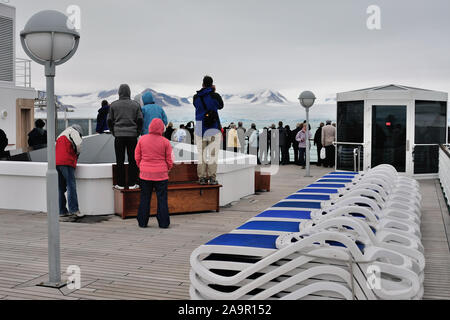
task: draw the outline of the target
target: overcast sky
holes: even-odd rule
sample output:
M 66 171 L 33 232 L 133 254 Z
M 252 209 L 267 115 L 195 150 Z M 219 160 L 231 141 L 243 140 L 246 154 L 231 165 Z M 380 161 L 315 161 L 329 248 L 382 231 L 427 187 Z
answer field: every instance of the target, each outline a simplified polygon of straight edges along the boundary
M 392 83 L 450 92 L 450 0 L 444 0 L 251 0 L 79 0 L 8 0 L 17 10 L 17 34 L 21 31 L 28 18 L 38 11 L 46 9 L 65 11 L 69 5 L 78 5 L 81 9 L 81 44 L 75 57 L 57 70 L 57 94 L 89 92 L 114 88 L 123 83 L 144 85 L 170 94 L 189 96 L 199 89 L 203 75 L 210 74 L 215 78 L 219 92 L 238 93 L 262 89 L 279 90 L 293 101 L 301 91 L 308 89 L 316 92 L 318 96 L 328 96 L 338 92 Z M 377 4 L 381 9 L 381 30 L 372 31 L 367 28 L 367 7 Z M 33 64 L 33 85 L 40 90 L 44 87 L 43 69 Z M 18 57 L 26 57 L 18 43 Z

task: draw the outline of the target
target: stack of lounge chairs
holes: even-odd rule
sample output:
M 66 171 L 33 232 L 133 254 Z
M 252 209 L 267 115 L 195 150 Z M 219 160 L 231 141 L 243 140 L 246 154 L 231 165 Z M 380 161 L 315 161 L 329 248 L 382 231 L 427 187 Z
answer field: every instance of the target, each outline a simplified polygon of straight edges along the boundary
M 191 257 L 191 298 L 197 300 L 254 300 L 277 299 L 287 300 L 310 299 L 349 299 L 353 300 L 418 299 L 423 298 L 423 288 L 425 261 L 421 241 L 420 223 L 421 219 L 421 197 L 417 180 L 399 176 L 394 167 L 383 165 L 364 173 L 337 172 L 326 175 L 315 183 L 286 198 L 260 214 L 232 232 L 218 237 L 195 250 Z

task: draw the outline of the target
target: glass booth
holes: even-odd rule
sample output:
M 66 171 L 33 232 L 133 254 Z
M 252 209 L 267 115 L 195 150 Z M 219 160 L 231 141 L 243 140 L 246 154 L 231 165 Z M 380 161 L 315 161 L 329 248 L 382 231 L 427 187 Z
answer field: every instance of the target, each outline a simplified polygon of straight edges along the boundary
M 447 117 L 448 113 L 448 93 L 439 92 L 396 85 L 384 86 L 338 94 L 337 105 L 337 123 L 336 162 L 338 170 L 363 171 L 381 164 L 389 164 L 395 167 L 398 172 L 410 175 L 426 175 L 437 174 L 439 170 L 439 145 L 448 143 L 447 133 L 448 129 Z

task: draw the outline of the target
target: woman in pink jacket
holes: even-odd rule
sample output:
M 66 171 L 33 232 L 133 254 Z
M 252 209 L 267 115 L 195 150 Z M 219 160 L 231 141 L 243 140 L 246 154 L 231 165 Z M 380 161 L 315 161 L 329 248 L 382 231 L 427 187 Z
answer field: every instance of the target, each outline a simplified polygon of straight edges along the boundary
M 167 229 L 170 225 L 170 218 L 168 206 L 168 189 L 169 171 L 173 168 L 174 160 L 173 150 L 170 142 L 162 136 L 165 128 L 162 120 L 158 118 L 153 120 L 149 127 L 149 134 L 141 137 L 135 151 L 135 156 L 136 162 L 140 170 L 141 188 L 141 198 L 138 216 L 139 227 L 144 228 L 148 226 L 153 188 L 155 187 L 158 201 L 157 218 L 160 228 Z

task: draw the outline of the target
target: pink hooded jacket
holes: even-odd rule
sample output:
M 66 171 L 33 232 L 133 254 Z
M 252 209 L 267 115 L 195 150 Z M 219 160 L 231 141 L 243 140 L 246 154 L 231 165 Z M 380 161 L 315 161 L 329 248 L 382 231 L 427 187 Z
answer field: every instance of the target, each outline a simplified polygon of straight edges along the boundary
M 140 169 L 140 179 L 147 181 L 164 181 L 169 179 L 169 171 L 173 168 L 174 160 L 174 156 L 172 147 L 169 141 L 162 136 L 165 127 L 161 119 L 154 119 L 149 127 L 149 134 L 141 137 L 136 147 L 135 154 L 136 163 Z

